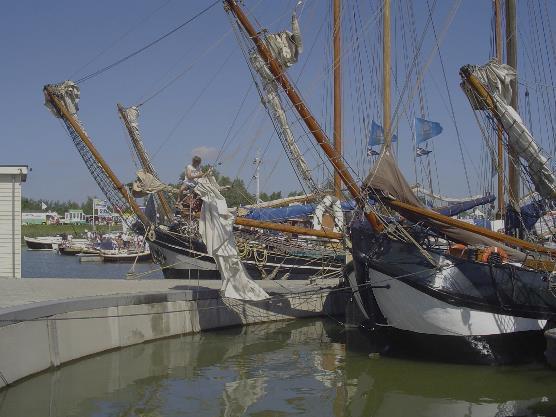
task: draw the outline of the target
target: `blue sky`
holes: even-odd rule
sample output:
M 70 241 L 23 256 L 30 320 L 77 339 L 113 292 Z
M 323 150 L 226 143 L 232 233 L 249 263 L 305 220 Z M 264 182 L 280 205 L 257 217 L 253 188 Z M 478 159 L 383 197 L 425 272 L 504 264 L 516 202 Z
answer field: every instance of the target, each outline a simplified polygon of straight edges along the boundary
M 154 92 L 168 80 L 192 66 L 177 82 L 141 107 L 141 124 L 144 140 L 164 181 L 175 181 L 194 152 L 202 153 L 210 163 L 221 149 L 246 94 L 245 102 L 228 139 L 219 170 L 228 176 L 244 178 L 252 190 L 253 159 L 257 149 L 265 150 L 261 179 L 264 191 L 301 189 L 276 137 L 271 138 L 272 127 L 261 106 L 242 55 L 222 6 L 217 5 L 202 17 L 149 50 L 81 85 L 80 119 L 97 147 L 125 183 L 133 178 L 134 168 L 124 130 L 116 112 L 116 103 L 136 104 Z M 75 1 L 59 0 L 55 2 L 27 1 L 7 3 L 0 18 L 0 48 L 3 56 L 0 82 L 2 86 L 0 137 L 2 145 L 0 164 L 29 164 L 33 170 L 24 187 L 24 195 L 35 198 L 84 200 L 88 195 L 101 195 L 60 123 L 43 106 L 42 88 L 44 84 L 82 77 L 141 47 L 184 21 L 210 3 L 206 0 L 172 1 L 165 0 Z M 441 51 L 454 108 L 466 155 L 473 194 L 481 191 L 481 137 L 467 100 L 459 88 L 459 66 L 469 63 L 483 64 L 490 58 L 491 0 L 463 0 L 443 38 Z M 300 20 L 306 51 L 291 73 L 313 112 L 321 121 L 329 119 L 329 27 L 320 28 L 329 20 L 329 2 L 322 0 L 305 0 Z M 448 100 L 438 56 L 434 54 L 423 83 L 429 117 L 443 125 L 444 133 L 435 140 L 435 155 L 438 166 L 440 191 L 449 195 L 464 195 L 468 193 L 453 123 L 446 105 Z M 344 73 L 344 131 L 346 159 L 363 172 L 361 117 L 356 108 L 357 71 L 352 19 L 345 15 L 343 33 L 346 58 Z M 287 27 L 296 1 L 245 0 L 260 23 L 274 31 Z M 380 48 L 379 22 L 371 19 L 378 0 L 357 1 L 363 23 L 359 30 L 369 48 Z M 402 27 L 408 20 L 400 15 L 400 0 L 393 0 L 395 61 L 399 70 L 394 76 L 402 85 L 405 76 L 402 63 L 407 51 L 403 48 Z M 411 182 L 414 178 L 411 142 L 407 119 L 401 118 L 399 132 L 399 162 Z M 455 2 L 441 0 L 434 11 L 435 28 L 439 37 Z M 370 105 L 367 117 L 380 119 L 380 87 L 366 92 Z M 414 1 L 417 35 L 421 36 L 427 17 L 426 1 Z M 430 27 L 423 43 L 421 62 L 428 60 L 435 43 Z M 345 10 L 353 14 L 355 1 L 345 1 Z M 554 17 L 554 4 L 549 2 L 550 16 Z M 394 105 L 400 93 L 393 91 Z

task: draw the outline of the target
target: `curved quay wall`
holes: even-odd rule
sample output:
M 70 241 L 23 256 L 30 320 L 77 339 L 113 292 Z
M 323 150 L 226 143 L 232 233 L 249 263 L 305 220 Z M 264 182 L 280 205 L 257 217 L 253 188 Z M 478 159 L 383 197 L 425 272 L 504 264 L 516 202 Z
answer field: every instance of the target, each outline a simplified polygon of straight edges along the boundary
M 320 288 L 309 292 L 300 292 L 281 294 L 272 294 L 269 300 L 251 302 L 219 297 L 218 290 L 204 289 L 96 296 L 30 303 L 24 305 L 0 309 L 0 389 L 21 379 L 67 362 L 105 351 L 162 338 L 219 328 L 305 317 L 343 314 L 347 295 L 346 291 L 327 288 Z

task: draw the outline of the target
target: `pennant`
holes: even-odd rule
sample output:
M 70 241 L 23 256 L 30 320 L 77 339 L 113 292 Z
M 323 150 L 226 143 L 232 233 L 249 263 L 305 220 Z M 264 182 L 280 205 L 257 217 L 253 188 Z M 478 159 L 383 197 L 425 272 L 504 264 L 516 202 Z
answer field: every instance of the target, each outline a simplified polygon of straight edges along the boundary
M 41 209 L 44 210 L 48 207 L 44 202 L 41 202 Z
M 425 156 L 431 153 L 432 151 L 433 150 L 429 150 L 419 147 L 417 147 L 416 152 L 417 157 Z
M 439 123 L 415 117 L 414 123 L 415 125 L 415 136 L 417 144 L 427 141 L 427 140 L 439 135 L 443 130 L 442 126 Z
M 384 144 L 384 130 L 382 126 L 378 124 L 373 120 L 371 127 L 371 132 L 368 143 L 368 148 L 378 145 Z M 397 141 L 397 135 L 392 135 L 392 143 Z

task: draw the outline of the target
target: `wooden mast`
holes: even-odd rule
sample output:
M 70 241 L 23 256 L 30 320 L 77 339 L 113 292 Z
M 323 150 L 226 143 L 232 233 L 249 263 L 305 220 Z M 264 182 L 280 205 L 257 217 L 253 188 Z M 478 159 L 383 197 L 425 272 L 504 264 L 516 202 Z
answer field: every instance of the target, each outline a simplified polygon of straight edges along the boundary
M 504 168 L 504 160 L 503 131 L 501 123 L 497 123 L 497 128 L 497 191 L 498 201 L 498 210 L 496 216 L 499 220 L 505 218 L 505 203 L 504 180 L 505 169 Z M 496 56 L 499 64 L 503 63 L 502 39 L 501 26 L 501 19 L 500 0 L 494 0 L 495 26 Z
M 61 116 L 70 124 L 87 147 L 97 162 L 105 172 L 111 181 L 121 194 L 124 199 L 129 203 L 133 211 L 144 225 L 148 225 L 151 223 L 139 207 L 136 202 L 116 176 L 112 170 L 92 143 L 88 136 L 74 117 L 66 108 L 64 104 L 60 101 L 52 91 L 50 86 L 45 86 L 44 91 L 48 99 L 53 105 Z M 333 239 L 342 239 L 344 234 L 325 230 L 316 230 L 276 223 L 253 220 L 239 217 L 235 217 L 235 224 L 245 226 L 280 231 L 290 233 Z
M 386 149 L 390 148 L 392 135 L 391 128 L 391 16 L 390 18 L 391 7 L 390 0 L 384 0 L 383 7 L 383 118 L 384 146 Z
M 506 63 L 517 71 L 517 34 L 516 11 L 516 4 L 515 0 L 506 0 Z M 520 180 L 519 157 L 518 153 L 511 146 L 509 147 L 508 170 L 508 178 L 509 182 L 508 187 L 509 200 L 514 209 L 519 210 L 520 188 Z M 515 111 L 518 111 L 518 97 L 517 84 L 516 80 L 511 80 L 512 93 L 511 104 Z
M 89 150 L 93 156 L 123 197 L 129 204 L 135 214 L 146 227 L 150 222 L 140 208 L 135 200 L 129 193 L 123 184 L 122 184 L 94 146 L 87 135 L 74 117 L 67 109 L 63 103 L 59 100 L 53 92 L 50 86 L 45 86 L 44 89 L 45 94 L 61 116 L 69 123 Z
M 319 125 L 306 107 L 301 98 L 287 78 L 279 65 L 275 60 L 244 13 L 234 0 L 226 0 L 227 7 L 232 11 L 257 47 L 258 51 L 268 64 L 270 70 L 285 91 L 292 103 L 327 156 L 339 172 L 348 189 L 360 207 L 367 207 L 361 190 L 353 180 L 342 163 L 340 157 L 336 154 Z M 385 204 L 400 212 L 413 215 L 432 220 L 467 231 L 528 250 L 555 256 L 556 250 L 537 245 L 514 237 L 499 233 L 439 214 L 431 210 L 392 199 L 385 199 Z M 372 212 L 366 210 L 365 215 L 375 230 L 381 231 L 383 227 Z M 487 95 L 485 99 L 492 99 L 476 79 L 475 80 Z
M 151 163 L 144 150 L 140 140 L 136 135 L 136 133 L 132 127 L 125 112 L 125 107 L 118 103 L 117 105 L 118 111 L 123 121 L 134 148 L 139 158 L 143 170 L 148 173 L 156 177 L 156 173 L 155 173 Z M 170 205 L 163 192 L 159 190 L 156 194 L 159 201 L 165 218 L 171 221 L 172 217 L 172 212 Z
M 334 76 L 334 118 L 333 131 L 334 149 L 338 155 L 342 156 L 342 90 L 341 67 L 341 0 L 333 0 L 333 12 L 334 16 L 333 31 L 333 64 L 334 68 L 333 72 Z M 338 172 L 334 169 L 334 191 L 336 198 L 341 199 L 341 178 Z
M 259 53 L 268 65 L 269 69 L 288 97 L 296 110 L 305 124 L 327 156 L 343 182 L 372 226 L 374 230 L 380 231 L 384 228 L 376 216 L 370 209 L 366 198 L 359 188 L 349 172 L 340 155 L 336 153 L 323 130 L 306 106 L 295 88 L 289 80 L 279 63 L 275 60 L 265 43 L 260 39 L 259 35 L 243 11 L 234 0 L 225 0 L 229 10 L 233 12 L 236 17 L 256 46 Z

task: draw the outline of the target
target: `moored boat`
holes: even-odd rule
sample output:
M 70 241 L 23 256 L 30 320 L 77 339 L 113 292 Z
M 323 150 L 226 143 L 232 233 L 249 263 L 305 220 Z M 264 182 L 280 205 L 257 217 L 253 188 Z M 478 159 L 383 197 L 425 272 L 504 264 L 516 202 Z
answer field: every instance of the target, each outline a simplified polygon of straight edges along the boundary
M 26 245 L 29 250 L 51 250 L 55 249 L 55 246 L 59 245 L 62 241 L 62 236 L 49 236 L 32 238 L 30 237 L 24 236 L 24 240 Z

